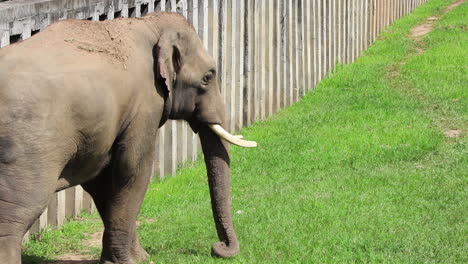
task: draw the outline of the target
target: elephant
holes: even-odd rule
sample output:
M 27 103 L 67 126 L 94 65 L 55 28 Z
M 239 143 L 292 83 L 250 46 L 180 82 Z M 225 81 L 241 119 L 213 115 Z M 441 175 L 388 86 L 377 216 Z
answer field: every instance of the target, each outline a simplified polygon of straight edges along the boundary
M 100 263 L 137 263 L 147 258 L 148 254 L 139 243 L 136 231 L 136 220 L 151 177 L 158 129 L 168 120 L 185 120 L 194 132 L 199 134 L 207 172 L 214 222 L 220 242 L 213 243 L 212 255 L 224 258 L 235 256 L 241 251 L 232 222 L 231 210 L 229 144 L 255 148 L 257 142 L 245 140 L 226 131 L 225 106 L 220 92 L 215 60 L 211 57 L 194 29 L 182 15 L 157 11 L 142 18 L 121 18 L 107 21 L 63 20 L 49 26 L 29 39 L 8 46 L 0 50 L 0 257 L 2 263 L 16 264 L 21 262 L 22 238 L 47 205 L 54 193 L 79 184 L 91 195 L 104 225 L 104 230 Z

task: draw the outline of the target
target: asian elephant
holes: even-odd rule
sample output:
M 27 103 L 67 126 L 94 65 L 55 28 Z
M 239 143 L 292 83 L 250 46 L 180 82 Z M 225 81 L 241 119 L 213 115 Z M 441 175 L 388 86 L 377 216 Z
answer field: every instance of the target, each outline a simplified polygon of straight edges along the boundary
M 226 122 L 223 100 L 220 93 L 215 62 L 204 47 L 195 30 L 180 14 L 160 12 L 148 15 L 143 18 L 121 19 L 106 21 L 66 20 L 55 23 L 31 38 L 0 50 L 0 259 L 2 263 L 16 264 L 21 262 L 21 244 L 23 236 L 45 208 L 53 193 L 80 184 L 92 197 L 104 224 L 103 246 L 100 263 L 137 263 L 148 256 L 139 243 L 136 232 L 136 219 L 151 177 L 158 128 L 169 119 L 186 120 L 194 131 L 200 136 L 208 177 L 214 221 L 220 241 L 212 246 L 212 254 L 221 257 L 230 257 L 239 253 L 239 243 L 232 224 L 231 214 L 228 142 L 242 146 L 255 147 L 256 143 L 228 133 L 222 128 Z

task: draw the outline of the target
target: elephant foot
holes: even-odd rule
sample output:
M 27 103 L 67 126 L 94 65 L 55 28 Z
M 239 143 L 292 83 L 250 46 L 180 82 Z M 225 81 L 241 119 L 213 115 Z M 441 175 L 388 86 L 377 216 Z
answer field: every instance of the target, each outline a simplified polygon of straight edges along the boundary
M 149 258 L 149 254 L 138 244 L 138 246 L 132 247 L 132 248 L 129 253 L 130 254 L 123 254 L 128 256 L 129 257 L 117 259 L 113 258 L 109 259 L 105 257 L 101 257 L 101 259 L 100 263 L 105 264 L 137 264 L 146 260 Z
M 134 262 L 137 263 L 141 262 L 148 259 L 149 258 L 149 254 L 144 250 L 138 242 L 132 248 L 131 253 L 131 257 Z

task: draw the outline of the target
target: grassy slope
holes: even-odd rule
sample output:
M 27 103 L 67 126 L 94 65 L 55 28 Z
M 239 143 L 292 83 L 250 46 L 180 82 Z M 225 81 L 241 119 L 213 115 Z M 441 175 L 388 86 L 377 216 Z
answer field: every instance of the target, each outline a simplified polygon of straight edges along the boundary
M 467 136 L 450 139 L 443 137 L 443 129 L 461 129 L 467 133 L 467 93 L 468 75 L 466 51 L 468 47 L 467 24 L 468 4 L 459 7 L 436 24 L 436 30 L 420 42 L 406 38 L 410 28 L 437 13 L 451 0 L 432 0 L 413 14 L 397 22 L 353 65 L 342 66 L 300 102 L 265 121 L 243 130 L 243 135 L 260 143 L 258 150 L 232 148 L 232 180 L 234 221 L 242 248 L 241 255 L 229 261 L 214 259 L 209 255 L 211 243 L 216 241 L 203 162 L 180 170 L 177 176 L 151 185 L 141 212 L 139 234 L 143 245 L 152 256 L 151 260 L 162 263 L 328 263 L 373 262 L 416 263 L 423 262 L 442 263 L 467 262 L 467 172 Z M 65 238 L 83 230 L 47 232 L 54 238 L 40 243 L 33 241 L 26 245 L 26 254 L 46 257 L 63 252 L 55 246 Z M 426 47 L 427 52 L 415 57 L 415 45 Z

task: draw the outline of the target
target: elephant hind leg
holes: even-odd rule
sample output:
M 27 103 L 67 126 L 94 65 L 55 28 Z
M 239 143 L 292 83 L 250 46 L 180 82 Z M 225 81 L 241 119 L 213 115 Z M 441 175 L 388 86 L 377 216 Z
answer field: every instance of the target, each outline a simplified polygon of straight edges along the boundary
M 35 182 L 30 180 L 36 178 L 42 178 L 37 172 L 34 173 L 12 168 L 6 168 L 0 164 L 0 259 L 3 264 L 21 264 L 21 246 L 22 240 L 25 234 L 47 205 L 49 198 L 53 192 L 53 188 L 49 188 L 44 182 Z

